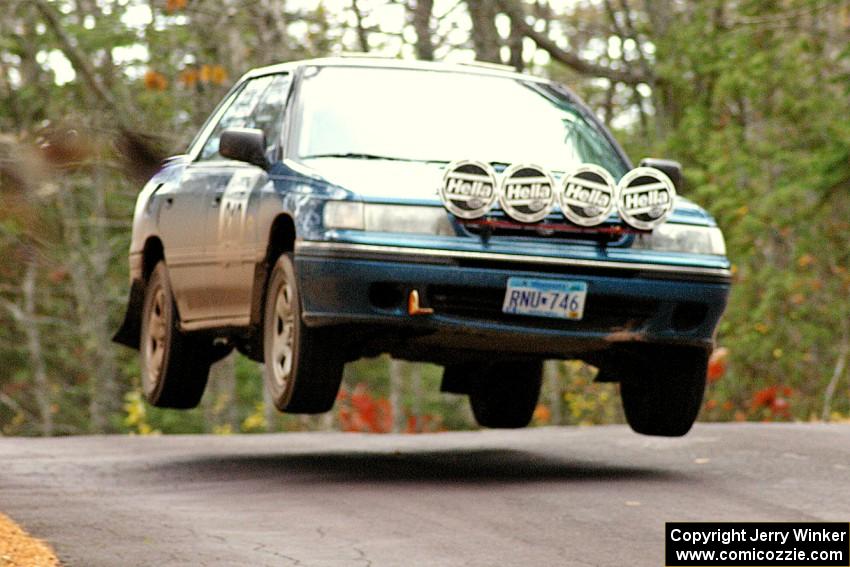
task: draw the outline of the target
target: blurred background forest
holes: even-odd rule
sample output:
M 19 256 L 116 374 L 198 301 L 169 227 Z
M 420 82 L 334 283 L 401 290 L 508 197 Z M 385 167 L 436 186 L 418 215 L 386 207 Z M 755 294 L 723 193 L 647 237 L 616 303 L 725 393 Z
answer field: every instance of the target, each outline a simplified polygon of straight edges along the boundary
M 634 160 L 647 156 L 675 158 L 684 164 L 687 183 L 684 193 L 714 214 L 726 234 L 735 279 L 732 299 L 720 328 L 719 344 L 728 348 L 727 371 L 711 373 L 702 420 L 847 420 L 850 415 L 850 76 L 850 1 L 826 0 L 3 0 L 0 15 L 0 256 L 0 431 L 5 435 L 74 434 L 108 432 L 240 432 L 337 428 L 360 431 L 426 431 L 474 427 L 464 398 L 439 393 L 440 368 L 379 358 L 348 365 L 337 409 L 323 417 L 280 416 L 264 403 L 259 365 L 234 354 L 215 366 L 202 406 L 190 412 L 154 410 L 140 399 L 137 353 L 109 342 L 122 317 L 128 289 L 126 257 L 133 203 L 146 175 L 163 155 L 181 152 L 208 113 L 242 72 L 259 65 L 351 51 L 411 59 L 496 62 L 561 81 L 579 93 L 614 131 Z M 621 422 L 616 385 L 592 383 L 593 369 L 577 362 L 549 362 L 535 424 L 581 424 Z

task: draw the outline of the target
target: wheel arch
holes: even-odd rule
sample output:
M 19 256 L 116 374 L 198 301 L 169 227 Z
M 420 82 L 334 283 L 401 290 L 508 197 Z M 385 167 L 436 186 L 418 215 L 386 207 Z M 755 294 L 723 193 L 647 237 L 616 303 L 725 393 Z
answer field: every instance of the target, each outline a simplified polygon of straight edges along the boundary
M 142 253 L 142 281 L 147 282 L 151 274 L 159 261 L 165 261 L 164 247 L 161 239 L 157 236 L 149 236 L 145 242 Z
M 294 220 L 288 213 L 280 213 L 273 221 L 270 227 L 269 234 L 267 241 L 267 251 L 264 259 L 267 266 L 270 268 L 280 255 L 285 252 L 290 252 L 294 250 L 294 244 L 297 237 Z
M 158 236 L 150 236 L 146 240 L 142 250 L 141 269 L 140 277 L 132 277 L 127 307 L 123 321 L 120 327 L 113 337 L 114 342 L 136 349 L 140 347 L 142 314 L 146 284 L 158 262 L 165 259 L 163 243 Z
M 277 259 L 281 254 L 293 251 L 297 236 L 294 219 L 289 213 L 281 212 L 271 222 L 266 242 L 266 251 L 262 259 L 255 267 L 252 291 L 249 339 L 243 343 L 241 351 L 254 360 L 263 362 L 262 328 L 263 311 L 265 300 L 265 292 L 271 272 Z

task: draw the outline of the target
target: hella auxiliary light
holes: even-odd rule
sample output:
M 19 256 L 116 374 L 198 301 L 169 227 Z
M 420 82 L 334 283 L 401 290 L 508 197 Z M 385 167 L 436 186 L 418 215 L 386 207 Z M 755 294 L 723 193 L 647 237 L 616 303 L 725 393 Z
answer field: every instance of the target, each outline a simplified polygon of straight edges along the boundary
M 465 160 L 452 162 L 446 169 L 439 194 L 445 208 L 461 219 L 471 220 L 485 216 L 497 200 L 507 215 L 517 222 L 533 223 L 544 219 L 557 206 L 568 221 L 582 227 L 592 227 L 603 223 L 615 209 L 626 224 L 640 230 L 651 230 L 665 222 L 673 208 L 676 192 L 674 184 L 663 171 L 650 167 L 639 167 L 630 171 L 617 183 L 609 172 L 596 164 L 582 164 L 565 174 L 558 184 L 550 171 L 533 164 L 515 164 L 510 166 L 499 176 L 488 163 Z

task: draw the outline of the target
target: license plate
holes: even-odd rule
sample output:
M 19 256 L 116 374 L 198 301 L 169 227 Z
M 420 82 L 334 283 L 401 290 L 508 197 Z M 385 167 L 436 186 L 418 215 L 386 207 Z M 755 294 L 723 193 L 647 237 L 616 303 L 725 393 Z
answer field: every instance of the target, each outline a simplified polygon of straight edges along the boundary
M 502 309 L 504 313 L 521 315 L 538 316 L 576 320 L 582 320 L 587 292 L 587 282 L 510 277 L 508 281 Z

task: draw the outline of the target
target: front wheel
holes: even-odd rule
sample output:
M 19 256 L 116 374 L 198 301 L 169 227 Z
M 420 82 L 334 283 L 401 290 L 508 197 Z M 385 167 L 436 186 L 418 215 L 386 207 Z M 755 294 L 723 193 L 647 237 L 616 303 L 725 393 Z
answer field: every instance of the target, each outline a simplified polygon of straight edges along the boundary
M 624 379 L 620 387 L 621 398 L 627 422 L 635 432 L 648 435 L 674 437 L 683 436 L 690 430 L 698 415 L 702 402 L 706 381 L 708 353 L 700 349 L 672 348 L 653 351 L 654 358 L 642 372 Z
M 263 330 L 266 387 L 276 407 L 281 411 L 292 413 L 323 413 L 332 408 L 338 393 L 343 372 L 344 362 L 332 330 L 323 328 L 311 329 L 303 323 L 301 315 L 301 300 L 292 259 L 288 253 L 280 256 L 272 271 L 266 291 Z
M 165 263 L 160 261 L 151 273 L 145 289 L 141 335 L 141 370 L 142 384 L 145 397 L 153 406 L 182 409 L 194 408 L 199 404 L 206 386 L 210 365 L 213 360 L 212 346 L 179 331 L 177 312 Z

